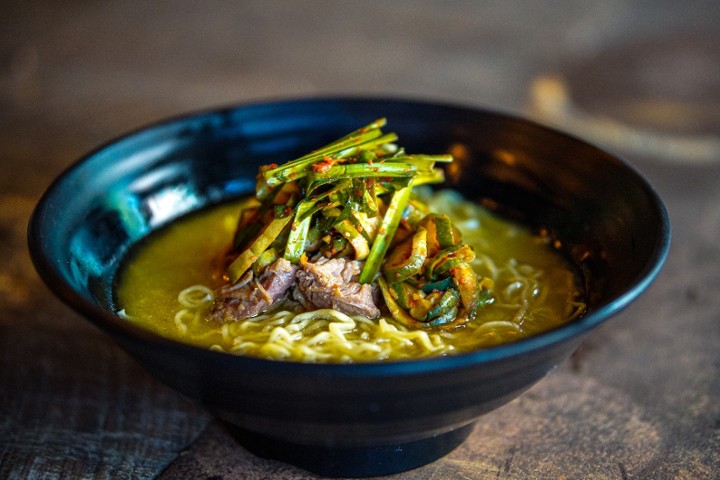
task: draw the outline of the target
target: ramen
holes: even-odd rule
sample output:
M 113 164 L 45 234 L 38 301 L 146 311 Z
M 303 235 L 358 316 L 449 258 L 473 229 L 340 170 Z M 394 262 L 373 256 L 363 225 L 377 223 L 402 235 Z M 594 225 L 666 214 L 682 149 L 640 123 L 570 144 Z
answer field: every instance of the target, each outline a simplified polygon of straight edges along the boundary
M 509 221 L 451 191 L 440 191 L 426 198 L 430 208 L 448 214 L 477 254 L 471 265 L 482 277 L 493 280 L 493 301 L 480 310 L 474 318 L 456 329 L 431 331 L 403 326 L 386 313 L 376 320 L 360 315 L 348 315 L 329 309 L 306 311 L 299 309 L 280 309 L 238 322 L 219 324 L 208 319 L 214 292 L 223 282 L 217 267 L 218 255 L 232 239 L 240 205 L 236 203 L 217 206 L 188 216 L 155 233 L 138 246 L 123 269 L 117 289 L 117 302 L 128 321 L 165 337 L 198 346 L 235 354 L 282 360 L 313 362 L 352 362 L 398 360 L 463 353 L 519 340 L 557 327 L 581 315 L 585 308 L 577 274 L 561 253 L 553 248 L 547 236 L 534 234 L 524 227 Z
M 381 118 L 323 147 L 281 165 L 269 164 L 258 168 L 255 195 L 231 206 L 217 207 L 177 222 L 141 245 L 123 271 L 117 296 L 125 318 L 166 336 L 217 350 L 264 358 L 316 362 L 337 362 L 395 360 L 457 353 L 508 342 L 547 330 L 582 314 L 585 306 L 574 272 L 559 253 L 551 248 L 548 238 L 533 234 L 488 212 L 451 191 L 432 193 L 429 185 L 443 183 L 445 171 L 437 165 L 454 161 L 451 155 L 410 154 L 396 144 L 397 134 L 382 132 L 386 120 Z

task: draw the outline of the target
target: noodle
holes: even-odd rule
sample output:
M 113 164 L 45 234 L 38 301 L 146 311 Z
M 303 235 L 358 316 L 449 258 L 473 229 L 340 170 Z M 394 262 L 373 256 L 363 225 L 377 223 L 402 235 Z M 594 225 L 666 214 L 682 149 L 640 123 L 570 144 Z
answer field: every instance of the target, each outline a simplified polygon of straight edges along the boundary
M 181 291 L 178 296 L 178 302 L 183 306 L 189 308 L 196 308 L 210 302 L 215 298 L 211 289 L 202 285 L 194 285 Z
M 493 302 L 478 311 L 477 317 L 456 330 L 438 331 L 414 330 L 399 324 L 388 315 L 374 321 L 362 316 L 350 316 L 335 310 L 297 311 L 297 305 L 290 303 L 279 309 L 240 321 L 214 325 L 207 320 L 207 313 L 213 305 L 215 284 L 209 266 L 232 233 L 232 223 L 221 220 L 230 217 L 231 206 L 218 207 L 166 231 L 140 249 L 124 270 L 118 294 L 124 317 L 169 337 L 222 352 L 280 360 L 347 363 L 407 359 L 460 353 L 518 340 L 558 326 L 581 315 L 586 308 L 575 274 L 558 252 L 551 248 L 548 241 L 497 217 L 473 203 L 465 201 L 455 192 L 443 191 L 423 198 L 431 208 L 446 212 L 463 232 L 464 241 L 473 246 L 476 253 L 472 266 L 479 274 L 494 281 Z M 222 229 L 208 241 L 209 225 L 224 225 Z M 175 265 L 177 257 L 186 259 L 170 270 L 160 271 L 156 265 Z M 152 289 L 152 302 L 146 293 Z

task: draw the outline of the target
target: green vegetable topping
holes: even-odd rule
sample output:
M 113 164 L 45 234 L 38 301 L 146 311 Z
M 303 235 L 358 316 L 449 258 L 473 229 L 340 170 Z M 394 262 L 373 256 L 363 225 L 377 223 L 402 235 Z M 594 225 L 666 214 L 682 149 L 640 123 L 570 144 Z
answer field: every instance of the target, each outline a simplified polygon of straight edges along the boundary
M 413 195 L 413 187 L 444 182 L 443 170 L 435 164 L 453 161 L 450 155 L 408 154 L 395 143 L 397 134 L 381 132 L 387 121 L 381 118 L 317 150 L 281 165 L 267 165 L 260 168 L 257 178 L 255 201 L 248 204 L 240 214 L 233 243 L 235 258 L 227 269 L 227 276 L 232 283 L 238 282 L 250 268 L 256 276 L 279 257 L 296 264 L 303 262 L 304 256 L 319 254 L 329 258 L 342 256 L 363 262 L 359 278 L 360 283 L 378 283 L 388 310 L 397 322 L 413 328 L 451 328 L 474 317 L 479 306 L 490 301 L 491 282 L 479 279 L 469 264 L 476 257 L 471 248 L 463 243 L 460 233 L 447 216 L 429 213 L 426 205 Z

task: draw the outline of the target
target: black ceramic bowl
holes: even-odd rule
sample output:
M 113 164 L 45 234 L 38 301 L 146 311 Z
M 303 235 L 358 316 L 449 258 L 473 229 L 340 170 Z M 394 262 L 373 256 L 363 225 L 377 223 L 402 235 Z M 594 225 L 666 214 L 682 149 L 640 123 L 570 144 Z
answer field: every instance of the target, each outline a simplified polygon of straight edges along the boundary
M 464 441 L 477 417 L 515 398 L 570 355 L 586 335 L 635 299 L 657 275 L 669 249 L 670 233 L 667 213 L 655 192 L 634 170 L 613 156 L 575 138 L 520 119 L 476 109 L 412 101 L 354 98 L 301 100 L 239 106 L 171 120 L 131 133 L 90 153 L 61 175 L 43 196 L 29 224 L 29 246 L 35 266 L 50 289 L 67 304 L 94 322 L 158 379 L 197 402 L 234 427 L 238 438 L 252 452 L 294 463 L 321 474 L 351 476 L 381 475 L 410 469 L 440 457 Z M 421 153 L 461 152 L 456 162 L 459 169 L 448 174 L 448 184 L 471 199 L 489 199 L 531 226 L 544 226 L 560 239 L 585 276 L 590 308 L 585 316 L 558 329 L 516 343 L 457 356 L 413 361 L 345 365 L 280 362 L 234 356 L 180 344 L 134 327 L 113 313 L 113 278 L 132 244 L 181 215 L 253 191 L 257 165 L 290 160 L 382 116 L 388 117 L 388 130 L 397 132 L 407 151 Z

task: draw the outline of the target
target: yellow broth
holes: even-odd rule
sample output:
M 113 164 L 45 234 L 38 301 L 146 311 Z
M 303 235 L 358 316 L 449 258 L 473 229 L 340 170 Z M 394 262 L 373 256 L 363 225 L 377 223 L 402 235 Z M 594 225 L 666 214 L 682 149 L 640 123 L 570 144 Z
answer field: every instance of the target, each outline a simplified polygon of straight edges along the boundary
M 432 211 L 448 214 L 462 232 L 464 241 L 473 247 L 477 256 L 472 265 L 478 274 L 494 279 L 493 303 L 481 309 L 475 319 L 456 329 L 412 331 L 395 323 L 389 315 L 378 320 L 337 316 L 327 311 L 297 316 L 297 311 L 282 311 L 224 325 L 213 323 L 204 318 L 210 306 L 192 310 L 184 309 L 178 299 L 179 292 L 193 285 L 203 285 L 213 290 L 222 284 L 217 265 L 232 238 L 240 206 L 236 203 L 217 206 L 188 216 L 155 233 L 135 248 L 121 272 L 116 292 L 120 313 L 129 321 L 163 336 L 194 345 L 238 354 L 282 360 L 328 362 L 373 361 L 394 360 L 461 353 L 513 341 L 555 328 L 583 313 L 585 307 L 576 272 L 559 251 L 552 248 L 549 238 L 538 235 L 475 204 L 461 199 L 455 192 L 445 191 L 432 195 L 427 201 Z

